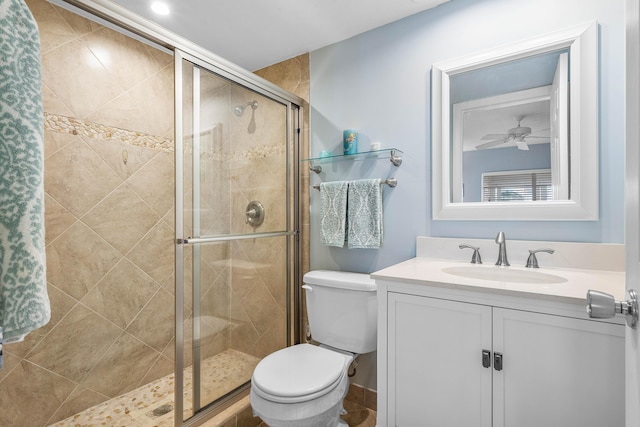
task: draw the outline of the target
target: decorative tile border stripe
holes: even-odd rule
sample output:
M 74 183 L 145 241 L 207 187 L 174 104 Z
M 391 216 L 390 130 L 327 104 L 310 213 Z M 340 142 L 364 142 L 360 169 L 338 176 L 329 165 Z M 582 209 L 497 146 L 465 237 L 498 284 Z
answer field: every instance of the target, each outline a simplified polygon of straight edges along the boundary
M 174 152 L 174 139 L 161 137 L 104 125 L 86 120 L 44 112 L 44 129 L 54 132 L 84 136 L 93 139 L 114 140 L 135 146 L 160 150 L 166 152 Z M 285 154 L 285 147 L 281 145 L 268 145 L 264 144 L 239 151 L 235 151 L 231 153 L 225 153 L 221 147 L 214 152 L 201 152 L 201 160 L 235 161 L 244 160 L 252 160 Z M 188 143 L 185 155 L 190 155 L 190 148 Z
M 235 160 L 247 159 L 264 158 L 279 155 L 285 154 L 286 150 L 284 143 L 280 145 L 265 145 L 255 146 L 241 152 L 235 152 L 230 155 L 230 159 Z
M 52 114 L 44 112 L 44 126 L 45 130 L 56 132 L 83 136 L 94 139 L 115 140 L 135 146 L 155 149 L 167 152 L 174 152 L 174 143 L 173 139 L 112 127 L 81 119 Z
M 213 152 L 200 152 L 200 160 L 212 160 L 225 162 L 230 161 L 238 161 L 255 160 L 255 159 L 271 157 L 280 155 L 284 155 L 286 150 L 284 146 L 262 145 L 258 146 L 255 146 L 245 150 L 228 153 L 223 152 L 223 149 L 217 149 Z M 189 146 L 185 152 L 186 155 L 191 156 L 191 151 Z

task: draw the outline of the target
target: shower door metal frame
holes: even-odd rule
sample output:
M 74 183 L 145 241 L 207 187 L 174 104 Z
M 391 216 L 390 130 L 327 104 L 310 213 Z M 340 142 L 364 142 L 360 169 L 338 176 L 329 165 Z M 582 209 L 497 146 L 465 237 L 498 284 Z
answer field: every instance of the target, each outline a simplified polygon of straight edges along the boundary
M 194 251 L 193 318 L 193 342 L 197 343 L 200 339 L 197 318 L 200 309 L 196 267 L 197 254 L 200 244 L 249 239 L 277 237 L 281 236 L 286 237 L 286 256 L 287 260 L 286 277 L 286 345 L 290 346 L 297 335 L 299 311 L 296 303 L 292 308 L 292 301 L 298 301 L 299 295 L 300 258 L 299 225 L 299 189 L 300 117 L 302 113 L 302 107 L 283 97 L 258 85 L 251 84 L 244 79 L 217 67 L 216 65 L 176 48 L 174 52 L 175 64 L 175 146 L 176 258 L 176 296 L 176 332 L 175 409 L 175 425 L 197 425 L 214 410 L 235 397 L 237 392 L 209 404 L 201 412 L 199 367 L 200 359 L 195 343 L 193 351 L 193 417 L 183 421 L 184 372 L 184 245 L 192 245 Z M 184 180 L 183 95 L 183 61 L 191 62 L 194 66 L 194 77 L 193 97 L 194 111 L 192 120 L 194 124 L 193 157 L 193 174 L 194 196 L 197 192 L 197 176 L 199 179 L 199 167 L 196 155 L 198 144 L 199 114 L 196 107 L 199 102 L 199 85 L 196 81 L 200 74 L 201 69 L 244 87 L 286 107 L 286 203 L 285 230 L 270 232 L 201 236 L 197 220 L 199 203 L 199 199 L 194 197 L 193 207 L 194 213 L 193 236 L 184 237 Z M 239 392 L 247 388 L 248 384 L 240 388 Z

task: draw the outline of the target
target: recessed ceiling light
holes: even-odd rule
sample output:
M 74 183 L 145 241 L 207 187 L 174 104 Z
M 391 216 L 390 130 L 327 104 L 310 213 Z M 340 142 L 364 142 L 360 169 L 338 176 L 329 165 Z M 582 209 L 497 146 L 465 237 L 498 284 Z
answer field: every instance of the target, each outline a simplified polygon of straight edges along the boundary
M 158 1 L 151 3 L 151 7 L 152 11 L 159 15 L 167 15 L 171 12 L 167 4 L 163 2 L 156 2 Z

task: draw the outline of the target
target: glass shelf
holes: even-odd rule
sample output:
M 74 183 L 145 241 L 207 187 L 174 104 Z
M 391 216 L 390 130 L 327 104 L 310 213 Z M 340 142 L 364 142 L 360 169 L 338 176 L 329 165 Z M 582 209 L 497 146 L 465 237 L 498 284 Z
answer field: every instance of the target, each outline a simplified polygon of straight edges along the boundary
M 313 165 L 316 164 L 329 163 L 338 161 L 349 160 L 371 159 L 382 158 L 388 158 L 396 166 L 401 166 L 403 153 L 401 150 L 394 148 L 389 148 L 385 149 L 342 155 L 334 155 L 323 157 L 310 158 L 301 160 L 303 162 L 310 162 L 310 169 L 317 173 L 321 172 L 321 167 Z

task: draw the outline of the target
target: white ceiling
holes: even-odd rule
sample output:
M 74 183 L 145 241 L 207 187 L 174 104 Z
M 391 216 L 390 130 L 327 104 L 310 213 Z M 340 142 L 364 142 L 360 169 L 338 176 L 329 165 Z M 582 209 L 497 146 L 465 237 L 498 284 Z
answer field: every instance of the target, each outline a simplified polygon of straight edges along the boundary
M 152 13 L 150 6 L 153 0 L 112 0 L 133 12 L 162 26 L 167 29 L 248 70 L 252 71 L 346 39 L 375 28 L 434 7 L 450 0 L 161 0 L 169 6 L 171 13 L 165 17 Z

